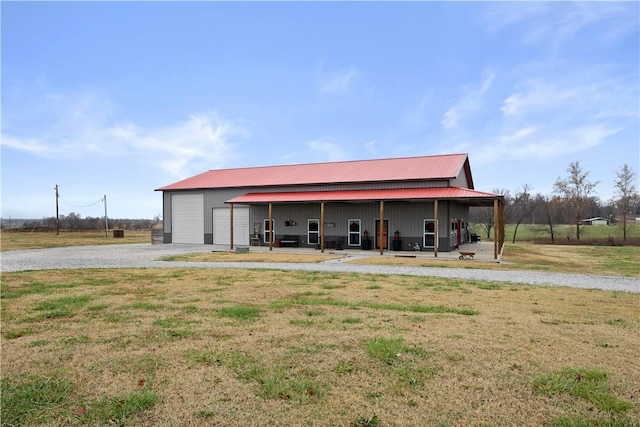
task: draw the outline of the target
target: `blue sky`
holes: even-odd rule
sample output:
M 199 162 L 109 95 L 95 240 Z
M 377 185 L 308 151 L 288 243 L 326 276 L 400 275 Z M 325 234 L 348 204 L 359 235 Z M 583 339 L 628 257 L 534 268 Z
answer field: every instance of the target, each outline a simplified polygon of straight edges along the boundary
M 60 185 L 60 214 L 75 212 L 85 217 L 104 215 L 101 202 L 85 208 L 106 194 L 110 218 L 151 218 L 162 213 L 161 194 L 154 189 L 209 169 L 468 152 L 477 190 L 507 189 L 514 192 L 525 183 L 537 192 L 550 195 L 557 177 L 566 177 L 568 164 L 576 160 L 597 184 L 596 195 L 606 201 L 614 195 L 615 173 L 626 163 L 638 174 L 640 158 L 639 100 L 640 2 L 575 3 L 509 2 L 255 2 L 5 2 L 1 2 L 2 142 L 2 218 L 41 218 L 55 215 L 54 185 Z

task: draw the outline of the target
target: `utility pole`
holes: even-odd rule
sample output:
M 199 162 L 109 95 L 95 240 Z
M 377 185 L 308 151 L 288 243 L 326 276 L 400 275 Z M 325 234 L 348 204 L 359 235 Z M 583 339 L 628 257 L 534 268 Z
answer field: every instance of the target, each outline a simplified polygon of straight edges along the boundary
M 55 186 L 56 204 L 56 235 L 59 235 L 59 201 L 58 203 L 59 197 L 58 185 Z
M 108 237 L 108 225 L 107 206 L 107 202 L 106 193 L 104 196 L 103 202 L 104 200 L 104 205 L 105 215 L 104 213 L 105 219 L 105 237 Z

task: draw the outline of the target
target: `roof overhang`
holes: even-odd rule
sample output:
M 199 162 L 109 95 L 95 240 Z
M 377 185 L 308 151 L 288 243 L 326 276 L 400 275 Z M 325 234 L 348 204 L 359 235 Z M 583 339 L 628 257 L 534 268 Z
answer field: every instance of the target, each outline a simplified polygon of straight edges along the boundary
M 493 200 L 503 197 L 495 194 L 482 192 L 458 187 L 433 187 L 428 188 L 379 189 L 371 190 L 310 191 L 294 192 L 272 192 L 248 193 L 228 200 L 224 203 L 235 204 L 295 203 L 322 202 L 366 202 L 389 201 L 447 200 L 456 200 L 462 203 L 473 205 L 489 205 Z

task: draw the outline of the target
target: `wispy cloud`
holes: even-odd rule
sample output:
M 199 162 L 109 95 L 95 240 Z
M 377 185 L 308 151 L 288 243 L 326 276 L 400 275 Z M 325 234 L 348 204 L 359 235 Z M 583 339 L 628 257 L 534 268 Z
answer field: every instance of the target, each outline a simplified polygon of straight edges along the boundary
M 442 126 L 447 130 L 456 128 L 460 123 L 468 117 L 480 111 L 484 105 L 484 96 L 491 86 L 496 74 L 492 72 L 485 72 L 485 76 L 480 85 L 472 86 L 471 85 L 465 86 L 460 89 L 461 94 L 460 98 L 456 104 L 444 113 L 441 122 Z
M 317 91 L 322 95 L 339 95 L 349 92 L 357 82 L 361 75 L 361 73 L 354 67 L 352 66 L 346 69 L 330 71 L 322 69 L 318 72 L 317 83 Z
M 523 25 L 526 29 L 521 32 L 521 41 L 526 44 L 545 44 L 552 49 L 557 48 L 578 37 L 580 33 L 599 26 L 600 36 L 594 39 L 594 43 L 603 44 L 613 43 L 638 31 L 639 24 L 637 18 L 637 3 L 633 2 L 577 2 L 524 3 L 497 2 L 487 8 L 484 15 L 489 31 L 498 32 L 515 25 Z
M 543 160 L 581 152 L 605 143 L 608 138 L 620 132 L 621 128 L 610 127 L 599 124 L 586 124 L 573 128 L 551 130 L 543 127 L 534 126 L 518 129 L 512 133 L 503 135 L 483 141 L 474 153 L 474 160 L 481 162 L 490 162 L 508 159 L 521 161 L 526 160 Z
M 584 100 L 583 96 L 593 88 L 589 87 L 559 87 L 538 81 L 526 82 L 522 89 L 511 94 L 505 99 L 501 108 L 503 115 L 507 117 L 514 116 L 519 116 L 544 111 L 554 110 L 560 107 L 565 107 L 569 104 L 577 104 Z
M 3 127 L 2 148 L 16 150 L 42 157 L 55 158 L 80 158 L 97 155 L 105 157 L 134 156 L 151 160 L 175 178 L 183 178 L 207 168 L 224 166 L 233 154 L 234 141 L 247 136 L 248 132 L 235 122 L 224 118 L 216 112 L 206 112 L 194 114 L 184 120 L 155 128 L 138 126 L 134 123 L 114 120 L 115 104 L 92 91 L 81 91 L 77 93 L 60 94 L 46 93 L 42 95 L 37 115 L 49 118 L 39 127 L 21 125 L 20 129 L 31 129 L 31 134 L 14 132 L 11 119 Z M 27 110 L 23 110 L 20 120 L 41 123 Z
M 174 124 L 160 129 L 148 130 L 141 130 L 132 134 L 128 139 L 135 150 L 139 153 L 153 153 L 160 158 L 163 168 L 174 176 L 181 178 L 189 176 L 197 171 L 226 165 L 232 157 L 234 145 L 232 141 L 239 135 L 246 135 L 246 131 L 238 127 L 232 122 L 223 119 L 216 113 L 201 113 L 190 116 L 186 121 Z
M 378 151 L 377 142 L 376 140 L 372 140 L 363 144 L 363 149 L 364 147 L 365 151 L 372 155 L 376 155 Z
M 627 129 L 633 129 L 639 117 L 637 76 L 630 75 L 625 77 L 613 72 L 610 67 L 591 68 L 588 75 L 568 68 L 567 75 L 558 75 L 550 62 L 547 70 L 537 69 L 533 77 L 518 74 L 512 91 L 503 91 L 503 97 L 494 96 L 477 102 L 491 85 L 485 82 L 481 87 L 468 89 L 467 95 L 443 117 L 444 136 L 445 144 L 449 150 L 474 152 L 474 161 L 486 163 L 507 159 L 520 160 L 548 160 L 585 152 L 611 142 L 616 135 Z M 447 133 L 453 123 L 454 113 L 463 116 L 460 112 L 464 111 L 471 115 L 480 104 L 489 110 L 502 113 L 491 121 L 478 126 L 458 119 L 455 133 Z M 496 81 L 497 86 L 508 87 L 503 81 Z
M 522 117 L 527 118 L 536 118 L 545 115 L 549 118 L 551 113 L 561 113 L 564 120 L 574 118 L 582 121 L 606 118 L 619 118 L 638 117 L 639 111 L 637 99 L 638 99 L 637 76 L 626 78 L 610 78 L 606 69 L 599 71 L 592 71 L 593 75 L 586 77 L 576 76 L 572 78 L 565 78 L 553 76 L 539 77 L 534 79 L 524 80 L 517 84 L 517 89 L 505 98 L 501 107 L 501 111 L 506 118 Z
M 312 151 L 321 156 L 321 161 L 336 161 L 349 160 L 348 152 L 344 149 L 344 145 L 325 138 L 321 138 L 309 142 L 306 144 Z

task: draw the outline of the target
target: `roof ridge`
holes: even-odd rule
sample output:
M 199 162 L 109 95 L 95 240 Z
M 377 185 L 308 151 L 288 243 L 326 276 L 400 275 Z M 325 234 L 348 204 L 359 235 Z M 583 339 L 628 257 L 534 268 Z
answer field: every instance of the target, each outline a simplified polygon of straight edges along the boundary
M 452 153 L 450 154 L 441 154 L 416 156 L 396 157 L 389 157 L 369 159 L 332 161 L 303 163 L 296 163 L 272 165 L 252 166 L 235 167 L 218 169 L 210 169 L 203 173 L 215 171 L 254 169 L 273 168 L 282 168 L 296 166 L 305 166 L 324 165 L 335 164 L 356 163 L 360 163 L 378 161 L 409 160 L 423 158 L 445 157 L 468 156 L 468 153 Z

